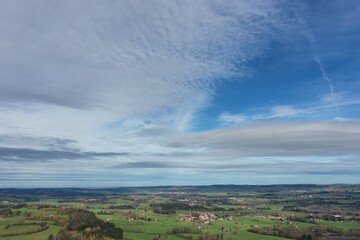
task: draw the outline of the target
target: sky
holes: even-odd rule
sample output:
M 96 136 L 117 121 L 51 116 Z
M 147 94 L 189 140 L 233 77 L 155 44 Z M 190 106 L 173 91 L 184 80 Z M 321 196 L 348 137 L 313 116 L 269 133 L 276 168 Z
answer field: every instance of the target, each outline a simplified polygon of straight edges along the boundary
M 119 1 L 71 0 L 13 0 L 0 2 L 0 187 L 99 187 L 230 184 L 360 183 L 360 2 L 356 0 L 283 1 L 279 0 L 225 1 L 203 0 L 123 0 Z

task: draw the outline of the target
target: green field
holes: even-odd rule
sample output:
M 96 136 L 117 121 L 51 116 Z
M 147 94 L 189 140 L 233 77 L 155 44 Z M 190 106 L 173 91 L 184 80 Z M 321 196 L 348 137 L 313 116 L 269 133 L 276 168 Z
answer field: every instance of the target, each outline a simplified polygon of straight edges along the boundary
M 284 237 L 275 236 L 276 229 L 286 230 L 293 232 L 298 230 L 307 231 L 310 235 L 318 228 L 323 232 L 334 231 L 343 234 L 355 234 L 352 239 L 360 239 L 359 209 L 356 205 L 360 199 L 360 195 L 353 191 L 354 187 L 339 193 L 339 189 L 334 192 L 325 192 L 322 188 L 316 187 L 309 189 L 293 191 L 290 187 L 281 186 L 255 191 L 234 189 L 227 187 L 223 189 L 204 189 L 200 191 L 195 191 L 190 187 L 183 189 L 143 189 L 130 191 L 126 193 L 115 190 L 105 190 L 101 193 L 90 190 L 81 190 L 81 194 L 73 190 L 69 190 L 74 197 L 68 198 L 42 196 L 41 198 L 32 197 L 36 194 L 24 194 L 23 198 L 35 198 L 30 201 L 23 200 L 20 195 L 3 194 L 0 212 L 9 215 L 0 217 L 0 240 L 6 239 L 13 240 L 47 240 L 50 234 L 56 235 L 60 229 L 66 229 L 70 218 L 63 210 L 70 209 L 81 209 L 95 213 L 94 217 L 103 222 L 109 222 L 122 229 L 124 239 L 133 240 L 171 239 L 175 240 L 194 239 L 218 239 L 232 240 L 237 239 L 254 240 L 289 239 Z M 207 216 L 210 220 L 201 220 L 200 216 Z M 41 225 L 48 227 L 37 232 Z M 269 235 L 264 235 L 261 231 L 270 231 Z M 91 197 L 80 195 L 91 193 Z M 248 231 L 254 229 L 260 232 Z
M 30 221 L 25 219 L 25 217 L 11 217 L 9 218 L 0 218 L 0 239 L 9 240 L 17 239 L 28 240 L 34 240 L 47 239 L 50 234 L 55 234 L 59 231 L 61 227 L 49 224 L 49 228 L 43 231 L 35 233 L 30 234 L 26 234 L 26 232 L 33 230 L 37 228 L 36 225 L 24 225 L 16 226 L 11 228 L 5 229 L 6 226 L 10 224 L 36 223 L 39 221 Z M 7 234 L 16 234 L 16 236 L 13 236 L 3 237 L 1 236 Z

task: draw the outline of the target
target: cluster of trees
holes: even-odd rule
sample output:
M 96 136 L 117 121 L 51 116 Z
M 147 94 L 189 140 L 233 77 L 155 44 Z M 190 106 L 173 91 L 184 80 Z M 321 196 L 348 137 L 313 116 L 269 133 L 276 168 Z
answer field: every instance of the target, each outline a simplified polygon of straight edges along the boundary
M 68 222 L 69 221 L 65 218 L 60 216 L 54 215 L 49 216 L 40 214 L 41 215 L 28 214 L 28 212 L 24 214 L 26 214 L 26 219 L 29 220 L 47 221 L 53 221 L 53 224 L 59 226 L 66 226 Z
M 360 230 L 346 230 L 329 227 L 325 227 L 318 225 L 314 227 L 304 228 L 298 228 L 286 226 L 287 227 L 277 225 L 273 227 L 256 227 L 252 226 L 248 231 L 260 234 L 275 236 L 300 240 L 323 240 L 328 239 L 326 240 L 334 239 L 351 240 L 355 240 L 360 238 Z
M 107 209 L 135 209 L 135 206 L 131 205 L 112 205 L 107 207 L 109 208 Z
M 191 227 L 181 226 L 177 226 L 167 232 L 170 234 L 200 234 L 203 232 L 199 229 L 193 228 Z
M 37 209 L 45 211 L 53 211 L 57 210 L 57 207 L 53 205 L 45 204 L 40 204 L 32 206 L 35 207 Z
M 18 210 L 14 212 L 10 209 L 12 208 L 0 208 L 0 216 L 3 217 L 8 217 L 19 216 L 21 215 L 21 211 Z
M 23 208 L 27 206 L 27 204 L 23 203 L 15 204 L 11 204 L 7 203 L 9 204 L 0 204 L 0 209 L 6 208 L 10 208 L 17 209 Z
M 319 218 L 314 218 L 310 216 L 303 216 L 293 215 L 295 216 L 291 216 L 290 215 L 289 220 L 293 221 L 302 222 L 312 223 L 314 224 L 317 222 L 313 219 L 317 219 Z
M 63 229 L 61 229 L 56 235 L 56 240 L 86 240 L 86 238 L 82 233 L 74 232 L 69 232 Z M 51 235 L 47 238 L 53 240 L 54 236 L 51 236 Z
M 89 211 L 78 209 L 68 209 L 67 211 L 69 215 L 69 220 L 68 224 L 65 229 L 59 232 L 56 237 L 56 240 L 62 240 L 75 239 L 73 240 L 94 239 L 104 240 L 107 239 L 123 239 L 123 230 L 115 227 L 114 223 L 105 222 L 101 220 L 96 217 L 95 213 Z
M 171 215 L 176 214 L 176 211 L 174 209 L 166 208 L 164 209 L 160 207 L 155 207 L 153 210 L 154 213 L 160 214 Z
M 0 210 L 0 216 L 3 217 L 9 217 L 14 216 L 14 214 L 11 209 L 12 208 L 3 208 L 1 209 Z
M 125 220 L 131 221 L 136 220 L 153 221 L 153 219 L 152 218 L 145 215 L 140 215 L 133 211 L 117 211 L 113 213 L 120 218 L 124 219 Z
M 169 214 L 167 215 L 175 214 L 177 209 L 178 210 L 195 211 L 201 211 L 208 210 L 210 209 L 202 205 L 191 205 L 186 203 L 180 202 L 170 202 L 166 203 L 154 203 L 149 206 L 153 207 L 153 211 L 154 213 L 163 214 Z
M 296 215 L 289 218 L 289 220 L 301 222 L 316 223 L 315 219 L 318 219 L 328 221 L 347 222 L 360 222 L 360 217 L 354 217 L 356 216 L 351 217 L 335 216 L 337 215 L 327 214 L 313 214 L 309 215 L 301 216 L 296 216 Z
M 209 210 L 209 208 L 203 205 L 187 204 L 189 203 L 179 202 L 168 202 L 166 203 L 154 203 L 149 206 L 154 207 L 159 207 L 165 209 L 183 210 L 190 211 L 202 211 Z
M 303 201 L 305 202 L 298 201 L 294 201 L 292 205 L 285 205 L 283 208 L 284 211 L 291 211 L 307 213 L 315 214 L 328 215 L 343 215 L 356 216 L 360 216 L 360 211 L 356 202 L 351 203 L 347 204 L 335 204 L 331 202 L 327 202 L 319 200 L 318 201 L 312 200 L 311 202 L 309 201 Z
M 5 226 L 5 229 L 8 229 L 13 227 L 26 226 L 38 225 L 42 228 L 43 228 L 48 224 L 45 222 L 41 222 L 39 223 L 17 223 L 9 224 Z
M 28 205 L 25 203 L 13 204 L 9 204 L 10 203 L 6 204 L 0 204 L 0 209 L 7 208 L 18 209 L 26 207 Z
M 207 233 L 203 233 L 205 234 L 200 234 L 198 238 L 198 240 L 225 240 L 224 235 L 225 234 L 221 234 L 211 235 Z M 228 238 L 231 239 L 233 238 Z

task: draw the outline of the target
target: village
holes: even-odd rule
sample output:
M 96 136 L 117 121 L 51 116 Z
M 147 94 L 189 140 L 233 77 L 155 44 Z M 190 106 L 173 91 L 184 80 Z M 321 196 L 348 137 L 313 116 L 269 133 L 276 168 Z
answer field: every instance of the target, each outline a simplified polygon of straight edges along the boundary
M 222 221 L 233 221 L 235 218 L 231 216 L 223 217 L 219 217 L 217 216 L 213 213 L 205 213 L 193 212 L 189 212 L 191 213 L 182 214 L 180 218 L 176 219 L 179 221 L 184 222 L 195 222 L 205 224 L 209 224 L 209 223 L 217 220 Z

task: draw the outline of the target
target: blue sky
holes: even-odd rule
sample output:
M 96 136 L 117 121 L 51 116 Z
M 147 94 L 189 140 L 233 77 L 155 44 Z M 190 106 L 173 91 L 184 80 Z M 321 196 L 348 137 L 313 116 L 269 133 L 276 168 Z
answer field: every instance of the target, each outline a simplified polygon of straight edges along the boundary
M 360 183 L 360 95 L 360 59 L 360 5 L 358 1 L 169 1 L 35 1 L 17 1 L 0 2 L 0 165 L 0 187 L 88 187 L 166 185 L 218 184 L 341 183 Z

